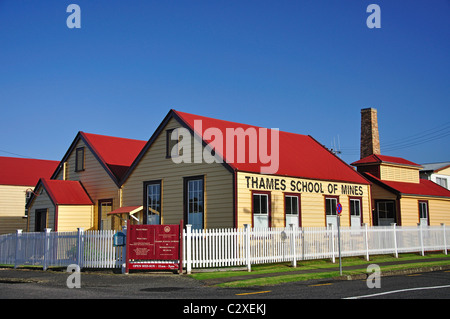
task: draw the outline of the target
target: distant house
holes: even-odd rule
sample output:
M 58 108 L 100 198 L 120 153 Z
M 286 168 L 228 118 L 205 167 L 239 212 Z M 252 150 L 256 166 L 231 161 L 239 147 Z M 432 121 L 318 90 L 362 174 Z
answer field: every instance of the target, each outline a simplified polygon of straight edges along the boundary
M 30 196 L 35 185 L 41 177 L 49 178 L 58 166 L 58 161 L 32 159 L 8 157 L 0 157 L 0 234 L 12 233 L 19 229 L 25 230 L 27 223 L 25 207 L 26 202 L 26 198 Z
M 29 201 L 28 207 L 32 207 L 28 220 L 28 230 L 38 232 L 43 231 L 47 228 L 51 228 L 54 231 L 73 231 L 77 228 L 91 229 L 93 224 L 94 210 L 92 201 L 79 181 L 40 179 Z
M 422 164 L 422 168 L 420 171 L 420 178 L 430 180 L 441 186 L 450 190 L 450 162 L 440 162 L 438 163 L 434 163 Z
M 432 181 L 419 178 L 419 171 L 422 167 L 417 164 L 404 159 L 397 157 L 373 154 L 351 164 L 357 167 L 357 169 L 373 183 L 372 190 L 372 199 L 374 209 L 372 219 L 373 224 L 381 226 L 388 225 L 395 222 L 397 225 L 410 226 L 419 224 L 430 225 L 440 225 L 441 223 L 450 224 L 450 191 L 432 182 Z
M 428 225 L 450 224 L 450 191 L 428 180 L 420 178 L 419 172 L 423 166 L 400 157 L 380 155 L 380 147 L 376 108 L 361 109 L 361 159 L 351 164 L 357 167 L 357 171 L 361 173 L 372 182 L 372 207 L 371 224 L 380 226 L 389 225 L 393 223 L 404 226 L 421 224 Z
M 115 229 L 121 227 L 120 219 L 113 219 L 107 214 L 117 208 L 121 207 L 122 197 L 121 179 L 146 142 L 137 140 L 87 133 L 79 131 L 51 178 L 53 180 L 59 180 L 59 183 L 43 180 L 37 185 L 35 193 L 41 195 L 35 196 L 28 202 L 30 218 L 28 226 L 29 231 L 41 230 L 47 227 L 57 231 L 68 230 L 76 230 L 79 226 L 88 229 Z M 81 201 L 72 203 L 58 200 L 58 196 L 51 194 L 57 194 L 58 189 L 65 190 L 64 196 L 69 196 L 71 187 L 75 187 Z M 69 216 L 62 217 L 59 205 L 64 205 L 63 211 L 71 210 L 70 214 L 82 216 L 83 222 L 73 219 Z M 42 214 L 43 209 L 47 209 L 46 225 L 35 221 L 37 214 Z M 87 209 L 84 205 L 92 205 L 90 223 L 86 222 Z M 63 227 L 61 223 L 71 219 L 72 222 Z M 83 191 L 90 200 L 89 204 L 82 195 Z M 74 186 L 73 181 L 77 181 L 78 186 Z

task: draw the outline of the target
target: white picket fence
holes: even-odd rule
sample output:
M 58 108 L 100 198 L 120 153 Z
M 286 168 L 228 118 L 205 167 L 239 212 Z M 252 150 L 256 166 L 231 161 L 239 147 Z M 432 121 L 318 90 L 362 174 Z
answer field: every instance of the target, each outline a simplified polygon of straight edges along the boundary
M 183 231 L 183 266 L 189 274 L 193 268 L 244 266 L 250 271 L 252 264 L 283 262 L 291 262 L 295 267 L 297 260 L 320 259 L 329 258 L 334 262 L 338 255 L 339 242 L 337 229 L 332 227 L 317 227 L 299 228 L 295 227 L 279 228 L 252 228 L 192 230 L 189 224 Z M 84 231 L 80 229 L 76 232 L 57 232 L 23 233 L 19 231 L 14 234 L 0 235 L 0 264 L 19 266 L 24 265 L 42 266 L 45 270 L 51 266 L 66 267 L 71 264 L 76 264 L 81 268 L 120 268 L 125 262 L 126 253 L 125 246 L 117 247 L 113 246 L 113 237 L 116 231 Z M 423 254 L 427 251 L 447 251 L 450 244 L 450 233 L 445 226 L 421 226 L 415 227 L 401 226 L 369 227 L 367 225 L 360 228 L 340 227 L 341 256 L 365 256 L 368 261 L 369 256 L 379 254 L 392 254 L 396 256 L 400 253 L 417 252 Z
M 297 260 L 319 259 L 330 258 L 334 263 L 339 254 L 338 230 L 332 227 L 317 227 L 299 228 L 295 227 L 262 229 L 256 228 L 191 230 L 191 226 L 187 225 L 183 233 L 184 250 L 183 265 L 189 274 L 193 268 L 239 266 L 246 266 L 250 272 L 252 264 L 283 262 L 291 262 L 295 266 Z M 340 244 L 341 256 L 365 256 L 369 261 L 369 255 L 382 254 L 393 254 L 398 258 L 398 253 L 419 252 L 424 255 L 425 251 L 443 251 L 447 254 L 448 245 L 450 245 L 450 231 L 446 231 L 445 225 L 439 226 L 383 226 L 370 227 L 366 225 L 360 228 L 340 227 Z
M 125 259 L 125 250 L 121 247 L 115 247 L 113 244 L 113 237 L 116 232 L 111 230 L 93 231 L 84 231 L 80 229 L 76 232 L 52 232 L 48 229 L 44 232 L 36 232 L 24 233 L 19 230 L 14 234 L 0 235 L 0 264 L 14 265 L 15 267 L 22 266 L 42 266 L 44 270 L 51 266 L 65 267 L 72 264 L 76 264 L 81 268 L 112 268 L 121 267 Z

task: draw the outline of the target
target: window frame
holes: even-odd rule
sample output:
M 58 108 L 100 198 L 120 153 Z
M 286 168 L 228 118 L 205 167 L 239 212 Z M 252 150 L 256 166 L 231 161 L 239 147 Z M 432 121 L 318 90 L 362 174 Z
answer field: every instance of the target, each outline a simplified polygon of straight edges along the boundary
M 349 199 L 349 212 L 350 226 L 351 224 L 351 219 L 353 215 L 352 214 L 352 201 L 358 201 L 359 203 L 359 209 L 360 225 L 362 225 L 363 221 L 363 212 L 362 197 L 354 197 L 350 196 Z
M 147 224 L 148 222 L 148 186 L 153 185 L 159 185 L 159 189 L 160 203 L 159 202 L 160 209 L 159 214 L 160 212 L 159 219 L 159 225 L 163 224 L 162 223 L 163 197 L 162 180 L 153 180 L 151 181 L 147 181 L 143 182 L 143 224 Z
M 77 149 L 76 147 L 75 158 L 75 172 L 80 172 L 85 170 L 85 147 L 78 147 Z M 81 151 L 82 152 L 81 161 L 81 163 L 79 161 L 79 157 L 78 153 Z M 80 164 L 81 164 L 81 168 L 79 168 Z
M 188 202 L 189 198 L 189 189 L 188 189 L 190 180 L 191 181 L 200 180 L 202 181 L 202 216 L 202 224 L 200 229 L 204 229 L 205 227 L 206 210 L 205 189 L 205 176 L 203 175 L 197 175 L 195 176 L 183 177 L 183 213 L 184 223 L 187 224 L 189 223 L 189 206 Z
M 444 177 L 440 177 L 436 176 L 436 184 L 440 185 L 440 186 L 445 188 L 448 189 L 448 179 Z
M 286 221 L 287 214 L 286 209 L 286 198 L 289 197 L 297 198 L 297 205 L 298 227 L 302 227 L 301 216 L 301 195 L 297 193 L 284 193 L 284 217 L 285 227 L 289 226 Z
M 266 227 L 272 227 L 272 221 L 271 202 L 271 192 L 265 191 L 257 191 L 255 190 L 251 192 L 251 203 L 252 223 L 252 227 L 255 227 L 254 214 L 255 216 L 254 197 L 256 195 L 263 195 L 267 196 L 267 210 L 268 226 Z
M 97 229 L 99 230 L 103 230 L 102 223 L 102 217 L 103 213 L 102 209 L 102 205 L 106 203 L 106 204 L 110 204 L 111 208 L 111 211 L 113 211 L 114 204 L 112 198 L 107 198 L 109 199 L 99 199 L 98 202 L 97 212 L 98 214 L 98 218 L 97 223 L 98 221 Z
M 422 206 L 425 205 L 425 210 L 427 222 L 427 225 L 430 225 L 429 215 L 429 205 L 428 200 L 418 200 L 419 218 L 419 224 L 420 224 L 422 219 L 426 219 L 423 217 L 422 216 Z
M 173 132 L 176 131 L 177 128 L 172 128 L 174 129 L 167 129 L 166 132 L 166 158 L 172 158 L 171 149 L 172 149 L 174 145 L 178 145 L 180 140 L 179 139 L 179 134 L 176 140 L 172 140 L 171 137 Z M 180 156 L 179 155 L 179 149 L 178 149 L 176 157 Z M 175 143 L 173 146 L 172 143 Z

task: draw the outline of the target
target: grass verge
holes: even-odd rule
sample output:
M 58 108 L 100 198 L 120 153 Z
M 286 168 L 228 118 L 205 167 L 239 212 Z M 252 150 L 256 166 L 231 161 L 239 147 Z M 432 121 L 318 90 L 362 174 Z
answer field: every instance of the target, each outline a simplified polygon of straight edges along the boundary
M 199 280 L 207 280 L 223 278 L 227 278 L 227 282 L 217 284 L 217 286 L 224 287 L 238 287 L 257 286 L 274 285 L 288 282 L 330 278 L 339 276 L 339 266 L 338 262 L 334 263 L 327 259 L 321 260 L 299 261 L 296 268 L 291 267 L 289 263 L 285 263 L 258 265 L 252 266 L 252 272 L 242 271 L 196 273 L 191 275 L 192 278 Z M 346 270 L 342 271 L 344 276 L 366 274 L 367 265 L 372 264 L 379 264 L 382 272 L 428 267 L 435 266 L 450 265 L 450 256 L 443 254 L 429 254 L 425 256 L 421 256 L 416 254 L 401 254 L 398 258 L 388 255 L 370 256 L 371 260 L 367 261 L 360 257 L 348 257 L 342 259 L 342 264 L 344 268 L 348 266 L 356 266 L 358 269 Z M 315 273 L 291 273 L 305 270 L 315 270 Z M 432 258 L 445 258 L 445 260 L 439 261 L 426 261 Z M 382 263 L 393 262 L 397 264 L 383 266 Z M 418 261 L 413 263 L 402 264 L 403 261 Z M 255 275 L 263 275 L 270 274 L 270 276 L 263 276 L 254 279 Z M 237 278 L 233 282 L 233 277 Z M 324 270 L 322 273 L 320 269 Z

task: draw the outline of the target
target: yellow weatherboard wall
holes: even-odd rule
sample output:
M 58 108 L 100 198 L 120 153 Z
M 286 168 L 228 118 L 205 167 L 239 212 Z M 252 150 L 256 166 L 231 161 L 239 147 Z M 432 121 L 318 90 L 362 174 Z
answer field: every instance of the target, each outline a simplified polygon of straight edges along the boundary
M 371 208 L 370 203 L 370 186 L 368 185 L 328 181 L 304 179 L 299 178 L 239 172 L 237 174 L 237 226 L 242 228 L 244 224 L 252 224 L 252 191 L 265 191 L 271 193 L 271 227 L 285 227 L 284 198 L 284 193 L 293 193 L 300 194 L 300 208 L 302 227 L 321 227 L 326 226 L 325 201 L 325 196 L 338 196 L 343 208 L 341 219 L 341 225 L 346 226 L 350 226 L 350 209 L 349 205 L 350 197 L 356 197 L 361 199 L 363 222 L 370 223 Z

